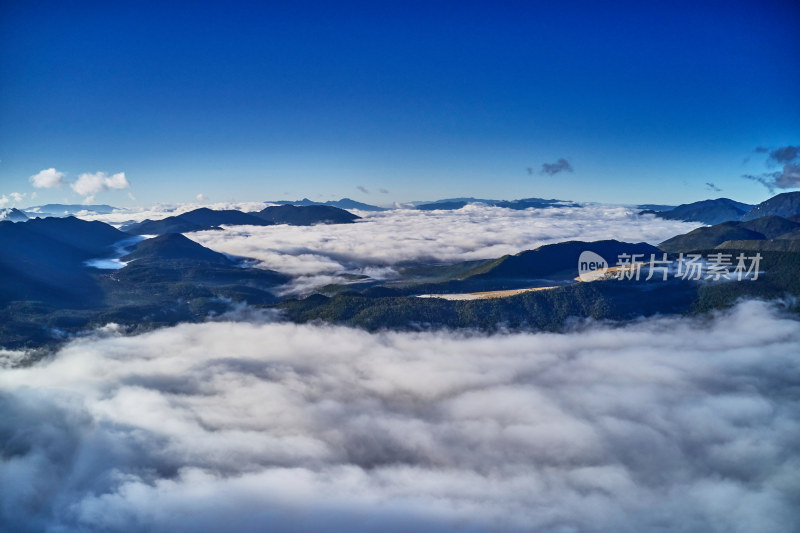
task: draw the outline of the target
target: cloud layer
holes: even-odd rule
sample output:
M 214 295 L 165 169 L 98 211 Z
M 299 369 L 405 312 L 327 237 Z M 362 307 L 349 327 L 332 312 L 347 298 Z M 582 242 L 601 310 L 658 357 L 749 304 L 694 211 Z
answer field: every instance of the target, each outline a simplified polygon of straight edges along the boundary
M 639 531 L 734 532 L 790 531 L 800 520 L 800 402 L 796 393 L 800 377 L 800 324 L 765 303 L 750 302 L 710 319 L 658 318 L 620 328 L 596 327 L 568 334 L 520 334 L 489 337 L 436 333 L 368 333 L 348 328 L 225 322 L 178 326 L 133 338 L 116 337 L 113 326 L 65 348 L 51 360 L 32 367 L 0 370 L 0 529 L 7 531 L 157 532 L 254 531 Z M 0 352 L 0 361 L 14 359 L 14 352 Z
M 301 227 L 284 226 L 264 227 L 228 227 L 224 232 L 212 231 L 186 234 L 201 244 L 221 252 L 258 259 L 260 266 L 301 277 L 290 289 L 300 291 L 333 282 L 341 282 L 343 274 L 360 274 L 381 279 L 391 277 L 398 265 L 413 262 L 441 263 L 494 258 L 551 243 L 569 240 L 598 240 L 611 238 L 624 241 L 657 243 L 695 228 L 697 224 L 661 219 L 650 215 L 640 216 L 625 207 L 593 205 L 583 207 L 516 210 L 480 205 L 470 205 L 454 211 L 395 210 L 375 213 L 359 212 L 363 219 L 354 224 Z

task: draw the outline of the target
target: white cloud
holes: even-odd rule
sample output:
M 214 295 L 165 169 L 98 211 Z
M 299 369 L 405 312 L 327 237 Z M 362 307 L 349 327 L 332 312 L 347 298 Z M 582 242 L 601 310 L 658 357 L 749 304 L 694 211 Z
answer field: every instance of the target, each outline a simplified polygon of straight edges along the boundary
M 118 173 L 108 176 L 103 172 L 98 172 L 93 174 L 85 173 L 80 175 L 75 183 L 71 184 L 72 189 L 77 193 L 84 196 L 90 196 L 112 189 L 127 189 L 130 185 L 123 172 Z
M 64 183 L 64 173 L 56 170 L 55 168 L 48 168 L 50 169 L 45 169 L 30 177 L 29 180 L 35 188 L 54 188 L 62 186 Z
M 0 196 L 0 208 L 10 203 L 13 205 L 19 203 L 26 197 L 25 193 L 12 192 L 8 195 L 4 195 Z
M 206 202 L 208 199 L 204 194 L 200 193 L 196 195 L 196 200 L 199 202 Z
M 799 323 L 764 303 L 749 301 L 711 319 L 655 318 L 620 327 L 595 327 L 568 334 L 520 334 L 485 337 L 440 333 L 368 333 L 348 328 L 225 322 L 178 326 L 131 338 L 116 337 L 113 328 L 65 347 L 54 358 L 31 367 L 0 370 L 0 433 L 4 458 L 0 463 L 0 529 L 12 531 L 154 532 L 359 531 L 673 531 L 734 532 L 791 531 L 800 520 L 800 422 L 797 415 Z M 19 362 L 14 352 L 0 352 L 0 361 Z

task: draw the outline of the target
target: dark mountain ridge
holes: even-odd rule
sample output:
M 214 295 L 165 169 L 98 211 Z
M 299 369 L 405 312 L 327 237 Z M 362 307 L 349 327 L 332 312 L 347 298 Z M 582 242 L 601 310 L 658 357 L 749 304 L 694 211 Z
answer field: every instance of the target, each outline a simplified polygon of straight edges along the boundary
M 273 204 L 282 205 L 307 206 L 319 205 L 335 207 L 346 210 L 350 209 L 354 209 L 366 211 L 386 211 L 386 208 L 360 202 L 345 197 L 339 200 L 322 202 L 313 201 L 307 198 L 303 198 L 302 200 L 290 201 L 285 200 L 277 201 L 271 201 L 265 202 Z
M 248 213 L 236 210 L 216 210 L 201 208 L 159 220 L 149 220 L 124 226 L 121 230 L 134 235 L 160 235 L 170 233 L 181 233 L 217 229 L 223 225 L 247 225 L 264 226 L 278 224 L 302 225 L 351 223 L 360 217 L 339 208 L 319 205 L 303 206 L 282 205 L 268 207 L 260 211 Z
M 169 233 L 181 233 L 214 229 L 222 225 L 269 225 L 270 223 L 252 214 L 234 210 L 214 210 L 206 208 L 201 208 L 159 220 L 149 220 L 124 226 L 122 230 L 129 234 L 142 235 L 159 235 Z
M 754 206 L 742 203 L 726 198 L 719 198 L 717 199 L 700 201 L 687 204 L 682 204 L 670 210 L 664 211 L 642 211 L 642 214 L 654 214 L 660 218 L 693 222 L 701 222 L 709 225 L 738 220 Z
M 124 239 L 127 235 L 108 225 L 98 222 L 88 222 L 72 217 L 52 218 L 32 219 L 25 222 L 0 222 L 0 287 L 0 302 L 19 300 L 36 300 L 66 302 L 76 305 L 88 305 L 100 297 L 97 289 L 84 262 L 90 259 L 106 256 L 112 252 L 112 245 Z
M 743 222 L 730 221 L 710 226 L 700 227 L 688 233 L 673 237 L 659 244 L 659 248 L 670 253 L 688 252 L 718 248 L 729 249 L 737 248 L 750 250 L 769 249 L 776 251 L 791 251 L 794 246 L 787 241 L 794 240 L 800 229 L 800 223 L 779 216 L 767 216 Z M 779 239 L 788 242 L 775 243 L 770 242 Z
M 779 194 L 761 203 L 754 207 L 743 216 L 742 220 L 747 221 L 766 216 L 778 216 L 786 218 L 794 216 L 800 215 L 800 191 Z
M 130 236 L 106 224 L 67 218 L 32 219 L 23 223 L 0 222 L 0 325 L 0 346 L 14 348 L 35 347 L 59 341 L 68 333 L 115 322 L 137 330 L 163 325 L 206 320 L 210 313 L 226 312 L 235 301 L 265 306 L 276 302 L 275 288 L 290 281 L 290 277 L 270 270 L 255 268 L 244 268 L 224 255 L 208 249 L 180 234 L 168 234 L 139 242 L 134 250 L 123 258 L 129 263 L 120 269 L 109 270 L 87 266 L 87 260 L 114 256 L 121 241 L 130 240 Z
M 383 287 L 399 290 L 404 294 L 477 292 L 548 286 L 570 283 L 578 276 L 578 264 L 580 256 L 584 251 L 591 251 L 605 259 L 608 266 L 616 265 L 621 254 L 641 254 L 645 260 L 649 260 L 651 254 L 661 257 L 664 253 L 656 247 L 645 243 L 629 243 L 613 240 L 604 240 L 595 242 L 571 241 L 546 245 L 512 255 L 507 255 L 493 260 L 473 261 L 440 267 L 425 269 L 425 277 L 418 279 L 411 277 L 404 280 L 387 282 Z
M 705 200 L 688 204 L 683 204 L 673 209 L 665 211 L 651 210 L 644 210 L 639 214 L 653 214 L 661 218 L 676 220 L 699 222 L 710 225 L 714 225 L 729 221 L 748 221 L 769 216 L 777 216 L 791 219 L 791 217 L 800 215 L 800 191 L 779 194 L 755 206 L 734 201 L 727 198 L 720 198 L 713 200 Z
M 308 226 L 318 224 L 334 224 L 351 223 L 360 218 L 360 217 L 340 208 L 330 206 L 322 205 L 296 206 L 292 205 L 282 205 L 278 206 L 272 206 L 251 214 L 271 224 L 284 224 L 300 226 Z

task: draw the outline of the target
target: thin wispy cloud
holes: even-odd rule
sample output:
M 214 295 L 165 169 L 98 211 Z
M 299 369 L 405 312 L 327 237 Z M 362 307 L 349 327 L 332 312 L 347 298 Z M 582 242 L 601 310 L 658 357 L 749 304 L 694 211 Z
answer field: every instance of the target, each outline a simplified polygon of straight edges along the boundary
M 721 192 L 722 190 L 721 188 L 717 187 L 714 183 L 710 182 L 706 182 L 705 184 L 707 189 L 716 192 Z
M 790 163 L 796 161 L 800 155 L 800 146 L 795 146 L 789 145 L 787 146 L 772 149 L 763 147 L 758 147 L 756 150 L 757 153 L 764 153 L 768 154 L 767 163 L 774 165 Z
M 746 174 L 741 177 L 763 184 L 772 194 L 779 189 L 789 189 L 800 188 L 800 146 L 787 145 L 783 147 L 773 148 L 759 147 L 755 149 L 755 153 L 760 153 L 767 154 L 766 163 L 768 167 L 782 166 L 780 170 L 758 174 Z
M 357 186 L 356 188 L 361 192 L 365 194 L 369 194 L 369 190 L 363 186 Z
M 553 176 L 562 172 L 573 172 L 574 170 L 571 164 L 567 160 L 563 158 L 559 158 L 555 163 L 546 163 L 542 164 L 540 173 L 546 175 Z

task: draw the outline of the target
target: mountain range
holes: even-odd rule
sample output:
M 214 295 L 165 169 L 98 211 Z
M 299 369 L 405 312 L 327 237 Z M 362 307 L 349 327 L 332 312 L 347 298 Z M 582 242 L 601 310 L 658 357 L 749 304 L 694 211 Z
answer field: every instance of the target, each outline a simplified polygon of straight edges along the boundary
M 132 232 L 157 229 L 159 236 L 134 243 L 130 235 L 102 222 L 90 222 L 71 217 L 0 222 L 0 339 L 5 348 L 34 348 L 56 344 L 86 329 L 114 322 L 133 332 L 180 322 L 200 321 L 228 310 L 237 302 L 280 309 L 288 319 L 299 322 L 322 321 L 378 329 L 409 329 L 451 327 L 487 330 L 500 328 L 559 329 L 575 319 L 628 319 L 655 313 L 688 313 L 725 307 L 743 296 L 760 297 L 800 296 L 800 215 L 770 216 L 719 223 L 670 238 L 656 247 L 643 243 L 629 243 L 612 240 L 562 242 L 492 259 L 446 264 L 417 264 L 399 268 L 397 277 L 390 280 L 362 279 L 346 284 L 328 286 L 314 294 L 297 297 L 279 297 L 282 287 L 293 280 L 289 275 L 250 266 L 250 262 L 205 248 L 174 230 L 192 231 L 227 224 L 307 224 L 331 221 L 332 214 L 349 223 L 358 217 L 333 206 L 296 206 L 282 205 L 251 213 L 200 209 L 158 222 L 159 228 L 147 227 L 148 220 Z M 605 279 L 590 283 L 575 281 L 578 259 L 583 251 L 592 251 L 614 266 L 620 254 L 662 255 L 666 251 L 674 261 L 679 253 L 720 251 L 732 254 L 757 251 L 763 255 L 763 274 L 756 282 L 726 283 L 680 280 L 646 282 Z M 485 300 L 454 301 L 416 296 L 505 291 L 527 290 Z M 794 210 L 793 197 L 780 195 L 777 201 L 760 204 L 783 213 Z M 96 259 L 116 258 L 118 269 L 93 268 Z
M 757 205 L 743 216 L 742 220 L 747 221 L 766 216 L 773 216 L 790 217 L 794 215 L 800 215 L 800 191 L 794 192 L 781 193 Z
M 181 233 L 217 229 L 223 225 L 250 225 L 263 226 L 281 224 L 304 226 L 319 224 L 334 224 L 351 223 L 361 217 L 335 207 L 318 205 L 304 206 L 281 205 L 268 207 L 260 211 L 247 213 L 236 210 L 214 210 L 207 208 L 200 208 L 178 215 L 159 220 L 148 220 L 123 226 L 121 230 L 133 235 L 159 235 L 169 233 Z
M 252 215 L 273 224 L 285 224 L 299 226 L 308 226 L 318 224 L 335 224 L 352 223 L 362 218 L 343 209 L 337 207 L 322 205 L 300 206 L 283 205 L 279 206 L 270 206 Z
M 665 251 L 673 253 L 715 249 L 790 251 L 800 251 L 800 215 L 795 215 L 789 218 L 777 216 L 767 216 L 746 221 L 730 221 L 710 226 L 700 227 L 686 234 L 675 236 L 659 244 L 659 248 Z
M 784 217 L 788 217 L 800 214 L 800 191 L 779 194 L 755 206 L 734 201 L 727 198 L 721 198 L 684 204 L 669 210 L 661 211 L 654 209 L 648 209 L 640 212 L 640 214 L 653 214 L 661 218 L 676 220 L 699 222 L 712 225 L 730 221 L 747 221 L 771 215 Z
M 56 342 L 65 334 L 78 332 L 88 327 L 114 322 L 137 328 L 145 328 L 187 321 L 203 320 L 211 314 L 226 311 L 232 302 L 246 301 L 259 306 L 276 303 L 275 289 L 291 280 L 289 276 L 261 268 L 243 268 L 240 260 L 210 250 L 179 234 L 168 234 L 142 241 L 122 257 L 123 268 L 112 270 L 92 268 L 90 259 L 118 256 L 119 244 L 130 240 L 130 236 L 104 223 L 84 221 L 73 217 L 52 217 L 15 223 L 0 221 L 0 326 L 0 337 L 5 347 L 34 347 Z
M 0 222 L 0 248 L 3 252 L 0 256 L 0 303 L 18 300 L 46 301 L 81 306 L 90 305 L 99 297 L 96 285 L 90 277 L 84 262 L 90 259 L 105 256 L 112 253 L 112 245 L 126 238 L 125 234 L 110 226 L 99 222 L 87 222 L 73 217 L 59 218 L 50 217 L 42 219 L 31 219 L 25 222 Z
M 706 200 L 680 205 L 672 209 L 663 211 L 647 210 L 641 212 L 640 214 L 654 214 L 659 217 L 665 219 L 700 222 L 707 224 L 717 224 L 728 221 L 734 220 L 738 220 L 754 206 L 738 202 L 725 198 L 719 198 L 712 200 Z
M 61 217 L 75 215 L 82 212 L 88 212 L 96 214 L 110 214 L 116 209 L 112 206 L 103 204 L 92 204 L 88 205 L 80 204 L 46 204 L 23 209 L 29 217 L 48 217 L 46 216 Z
M 292 201 L 283 200 L 279 201 L 269 201 L 265 203 L 283 205 L 306 206 L 312 206 L 317 205 L 334 207 L 347 210 L 351 209 L 367 211 L 384 211 L 388 209 L 381 207 L 360 202 L 348 198 L 344 198 L 334 201 L 319 202 L 313 201 L 307 198 L 303 198 L 302 200 Z
M 532 208 L 563 207 L 577 207 L 581 204 L 554 199 L 528 198 L 509 201 L 503 200 L 480 199 L 476 198 L 453 198 L 440 200 L 434 202 L 424 203 L 414 202 L 416 209 L 423 210 L 455 210 L 460 209 L 469 204 L 476 203 L 484 204 L 490 206 L 507 208 L 517 210 Z

